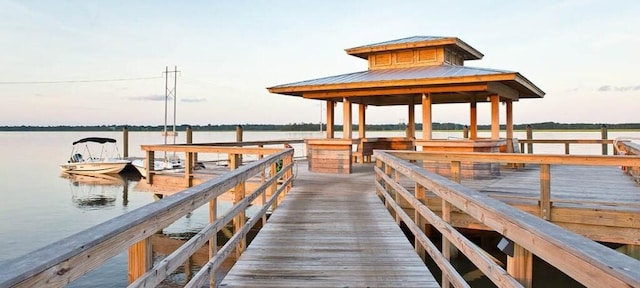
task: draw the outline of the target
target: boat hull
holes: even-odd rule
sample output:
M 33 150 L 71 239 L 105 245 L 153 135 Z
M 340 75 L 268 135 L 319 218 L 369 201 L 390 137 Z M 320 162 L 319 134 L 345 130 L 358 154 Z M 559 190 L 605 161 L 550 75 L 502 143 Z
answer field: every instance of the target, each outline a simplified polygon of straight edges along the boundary
M 63 172 L 70 173 L 94 174 L 117 173 L 121 172 L 131 161 L 121 160 L 123 161 L 99 162 L 91 162 L 73 163 L 69 163 L 60 165 Z

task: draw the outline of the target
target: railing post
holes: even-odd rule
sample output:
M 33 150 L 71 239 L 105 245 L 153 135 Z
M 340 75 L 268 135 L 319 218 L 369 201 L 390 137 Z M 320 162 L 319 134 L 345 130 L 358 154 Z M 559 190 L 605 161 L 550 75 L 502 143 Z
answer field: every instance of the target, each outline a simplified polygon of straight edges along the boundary
M 526 130 L 526 137 L 529 142 L 528 141 L 527 153 L 532 154 L 533 154 L 533 144 L 532 139 L 533 141 L 532 131 L 532 127 L 531 125 L 527 125 Z
M 150 238 L 148 237 L 136 243 L 129 247 L 128 254 L 128 283 L 130 284 L 141 276 L 151 268 L 152 264 L 152 250 Z
M 236 130 L 236 142 L 243 142 L 243 128 L 241 125 L 237 125 Z M 243 154 L 237 154 L 236 157 L 237 157 L 236 161 L 238 162 L 238 165 L 242 165 L 243 160 L 242 155 Z
M 192 144 L 193 142 L 193 136 L 192 138 L 193 131 L 191 126 L 189 124 L 186 128 L 186 144 Z M 191 157 L 192 161 L 191 164 L 195 166 L 192 167 L 195 167 L 196 162 L 197 164 L 197 157 L 198 157 L 196 152 L 193 152 Z
M 469 137 L 469 128 L 466 124 L 463 128 L 463 137 L 464 139 L 468 139 Z
M 123 156 L 124 158 L 128 157 L 128 140 L 129 142 L 128 133 L 128 128 L 129 127 L 125 126 L 123 128 Z
M 209 201 L 209 223 L 213 223 L 217 218 L 217 197 Z M 211 259 L 216 255 L 217 251 L 217 232 L 211 237 L 209 239 L 209 259 Z M 214 270 L 210 274 L 209 287 L 212 288 L 216 287 L 216 274 Z
M 425 188 L 421 185 L 415 182 L 415 198 L 423 204 L 426 205 Z M 426 221 L 418 211 L 417 208 L 414 213 L 414 221 L 421 231 L 426 234 Z M 414 244 L 415 250 L 416 252 L 424 262 L 426 259 L 426 251 L 417 239 L 419 237 L 415 237 Z
M 276 163 L 272 163 L 270 167 L 270 173 L 271 177 L 275 177 L 276 171 L 277 170 Z M 271 186 L 271 195 L 274 195 L 277 189 L 277 180 L 278 179 L 274 180 L 272 185 Z M 272 211 L 276 209 L 278 206 L 278 198 L 276 197 L 272 205 Z
M 533 257 L 532 253 L 516 243 L 513 243 L 513 257 L 507 255 L 507 273 L 512 276 L 526 288 L 532 287 L 533 267 Z
M 570 143 L 566 142 L 568 143 L 564 143 L 565 149 L 565 154 L 568 155 L 570 154 Z
M 604 124 L 602 124 L 601 129 L 601 137 L 603 141 L 602 146 L 602 155 L 608 155 L 608 144 L 604 141 L 608 139 L 608 137 L 607 126 Z
M 385 163 L 384 171 L 387 176 L 391 177 L 392 172 L 392 168 L 387 164 Z M 394 210 L 390 208 L 390 204 L 388 202 L 384 202 L 386 207 L 390 212 L 394 218 L 395 219 L 397 215 L 392 211 Z M 391 195 L 391 185 L 389 184 L 385 181 L 385 185 L 384 186 L 387 194 Z
M 551 203 L 550 196 L 551 192 L 550 173 L 550 164 L 540 164 L 540 214 L 543 219 L 547 220 L 551 220 Z

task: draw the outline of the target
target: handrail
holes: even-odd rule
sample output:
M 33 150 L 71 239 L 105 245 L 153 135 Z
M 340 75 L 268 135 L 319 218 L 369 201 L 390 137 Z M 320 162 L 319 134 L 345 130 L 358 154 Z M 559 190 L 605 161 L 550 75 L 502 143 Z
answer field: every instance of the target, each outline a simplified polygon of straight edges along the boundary
M 268 167 L 272 172 L 270 178 L 247 197 L 237 203 L 229 213 L 236 213 L 223 216 L 206 227 L 189 245 L 196 241 L 209 237 L 230 219 L 243 214 L 249 202 L 260 195 L 265 195 L 267 190 L 275 190 L 268 203 L 270 206 L 282 191 L 287 192 L 290 187 L 293 163 L 293 149 L 280 149 L 280 150 L 259 160 L 238 168 L 202 184 L 186 189 L 182 192 L 153 203 L 149 204 L 63 239 L 10 261 L 0 262 L 0 287 L 60 287 L 66 285 L 137 243 L 146 239 L 157 231 L 166 227 L 188 213 L 208 203 L 229 190 L 243 183 L 253 176 L 263 174 Z M 245 239 L 247 228 L 243 226 L 234 240 L 241 241 Z M 178 249 L 187 255 L 194 252 L 193 245 Z M 283 168 L 279 173 L 275 173 L 275 163 L 281 160 L 284 162 Z M 265 205 L 259 213 L 266 213 L 269 206 Z M 257 221 L 260 217 L 254 215 L 251 221 Z M 284 178 L 281 184 L 276 182 L 278 178 Z M 179 257 L 169 259 L 183 259 L 185 254 Z M 227 257 L 221 253 L 218 258 Z M 276 190 L 274 185 L 282 185 Z
M 466 287 L 458 284 L 458 276 L 442 263 L 447 261 L 444 253 L 434 250 L 427 237 L 417 224 L 424 219 L 443 234 L 445 242 L 451 243 L 463 253 L 498 286 L 516 286 L 512 279 L 516 279 L 521 283 L 526 283 L 531 279 L 523 279 L 517 272 L 510 273 L 513 277 L 507 275 L 487 258 L 484 251 L 467 240 L 445 221 L 451 209 L 444 209 L 448 204 L 454 206 L 488 227 L 514 242 L 521 253 L 533 253 L 577 281 L 587 286 L 601 286 L 604 282 L 609 287 L 640 287 L 640 262 L 574 233 L 515 208 L 413 164 L 406 160 L 425 159 L 432 153 L 406 152 L 374 151 L 377 162 L 376 168 L 377 178 L 381 182 L 376 185 L 378 193 L 382 194 L 387 203 L 397 203 L 403 199 L 417 212 L 415 220 L 404 213 L 399 205 L 389 205 L 416 236 L 417 241 L 416 245 L 427 251 L 436 261 L 446 278 L 458 287 Z M 425 189 L 443 198 L 443 217 L 438 217 L 413 194 L 404 189 L 400 183 L 394 179 L 403 175 L 416 184 L 416 190 Z M 440 155 L 440 159 L 448 159 L 457 163 L 451 171 L 459 173 L 459 159 Z M 498 157 L 493 162 L 512 162 L 512 159 Z M 481 157 L 481 161 L 490 162 L 491 159 Z M 638 157 L 630 157 L 635 159 L 630 161 L 640 161 Z M 586 162 L 585 158 L 576 162 Z M 562 163 L 573 161 L 565 159 Z M 508 265 L 507 271 L 513 270 Z M 408 159 L 403 156 L 413 156 Z
M 601 144 L 603 147 L 603 155 L 606 155 L 607 150 L 606 148 L 609 144 L 614 145 L 614 139 L 518 139 L 520 146 L 520 152 L 525 153 L 525 147 L 529 148 L 526 151 L 529 155 L 533 153 L 533 144 L 564 144 L 565 148 L 565 154 L 568 155 L 570 154 L 570 144 Z M 524 144 L 528 144 L 527 146 Z

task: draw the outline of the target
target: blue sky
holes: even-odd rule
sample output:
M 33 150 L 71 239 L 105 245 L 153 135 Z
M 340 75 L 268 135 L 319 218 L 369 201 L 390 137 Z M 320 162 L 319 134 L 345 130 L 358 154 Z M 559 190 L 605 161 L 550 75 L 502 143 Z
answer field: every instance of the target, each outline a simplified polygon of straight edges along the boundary
M 514 123 L 531 123 L 543 121 L 613 123 L 640 122 L 640 79 L 637 66 L 640 62 L 640 1 L 262 1 L 22 1 L 0 0 L 0 96 L 2 100 L 0 125 L 158 125 L 164 123 L 164 68 L 176 65 L 180 71 L 177 90 L 177 122 L 195 125 L 219 124 L 319 122 L 321 102 L 267 93 L 266 87 L 304 80 L 365 70 L 367 61 L 345 54 L 344 49 L 372 43 L 418 35 L 456 36 L 486 55 L 482 60 L 467 61 L 468 66 L 518 71 L 547 93 L 544 99 L 527 99 L 514 104 Z M 407 120 L 406 107 L 385 108 L 371 107 L 367 113 L 367 123 L 398 123 Z M 468 123 L 468 105 L 435 105 L 433 121 Z M 128 81 L 31 84 L 15 84 L 28 82 L 124 79 L 149 77 L 154 79 Z M 490 123 L 489 106 L 479 105 L 479 124 Z

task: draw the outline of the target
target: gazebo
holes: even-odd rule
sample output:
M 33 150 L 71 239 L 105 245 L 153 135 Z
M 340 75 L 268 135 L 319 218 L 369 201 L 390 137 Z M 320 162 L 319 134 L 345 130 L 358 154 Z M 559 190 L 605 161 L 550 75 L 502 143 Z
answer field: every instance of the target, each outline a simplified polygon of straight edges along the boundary
M 526 98 L 541 98 L 546 94 L 518 72 L 465 66 L 465 60 L 480 60 L 485 55 L 456 37 L 415 36 L 346 49 L 347 54 L 368 60 L 368 70 L 269 87 L 268 92 L 325 101 L 327 126 L 325 139 L 306 139 L 310 171 L 333 173 L 351 173 L 352 159 L 356 156 L 361 161 L 369 160 L 373 149 L 415 150 L 418 146 L 424 151 L 444 151 L 497 152 L 504 146 L 507 152 L 512 151 L 513 125 L 513 102 Z M 408 125 L 405 138 L 367 138 L 365 129 L 366 121 L 365 112 L 368 105 L 382 106 L 401 105 L 408 106 Z M 469 139 L 432 139 L 432 104 L 469 103 Z M 477 131 L 477 102 L 491 102 L 491 138 L 479 138 Z M 337 102 L 343 102 L 343 129 L 342 138 L 334 138 L 334 108 Z M 415 139 L 415 106 L 421 104 L 423 131 L 421 139 Z M 500 138 L 500 101 L 506 105 L 506 138 Z M 358 139 L 352 137 L 352 104 L 358 104 Z M 351 151 L 354 144 L 358 146 L 357 151 Z

